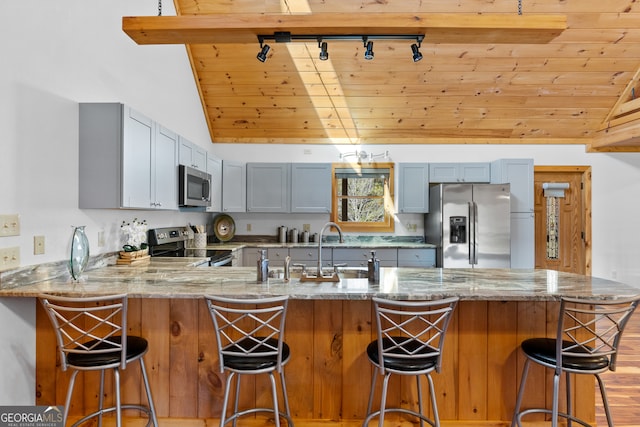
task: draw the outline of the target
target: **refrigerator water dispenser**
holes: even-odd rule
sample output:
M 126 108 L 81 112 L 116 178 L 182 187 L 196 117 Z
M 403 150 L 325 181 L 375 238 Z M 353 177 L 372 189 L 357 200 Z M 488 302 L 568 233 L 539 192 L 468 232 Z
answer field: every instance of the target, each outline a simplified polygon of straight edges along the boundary
M 450 243 L 464 244 L 468 242 L 466 240 L 467 230 L 467 217 L 463 216 L 451 216 L 450 219 Z

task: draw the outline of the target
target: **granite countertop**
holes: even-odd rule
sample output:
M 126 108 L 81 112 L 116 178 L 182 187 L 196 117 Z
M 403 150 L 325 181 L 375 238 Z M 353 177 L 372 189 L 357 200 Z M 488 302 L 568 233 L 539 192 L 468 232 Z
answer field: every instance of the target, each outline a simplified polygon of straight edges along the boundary
M 140 266 L 107 265 L 84 272 L 79 282 L 72 282 L 67 275 L 43 280 L 0 290 L 0 297 L 33 297 L 44 291 L 69 295 L 94 295 L 127 292 L 130 297 L 157 298 L 199 298 L 206 294 L 248 297 L 275 295 L 288 295 L 294 299 L 317 299 L 360 300 L 378 296 L 399 299 L 433 299 L 457 295 L 463 300 L 514 301 L 537 301 L 556 300 L 562 296 L 585 298 L 623 298 L 640 294 L 640 288 L 613 281 L 593 277 L 547 270 L 404 268 L 380 268 L 380 284 L 370 284 L 367 279 L 344 278 L 338 283 L 300 282 L 296 277 L 287 282 L 280 278 L 270 278 L 266 283 L 257 283 L 256 278 L 256 269 L 251 267 L 215 267 L 199 268 L 194 266 L 202 262 L 203 258 L 165 258 L 155 257 L 148 265 Z

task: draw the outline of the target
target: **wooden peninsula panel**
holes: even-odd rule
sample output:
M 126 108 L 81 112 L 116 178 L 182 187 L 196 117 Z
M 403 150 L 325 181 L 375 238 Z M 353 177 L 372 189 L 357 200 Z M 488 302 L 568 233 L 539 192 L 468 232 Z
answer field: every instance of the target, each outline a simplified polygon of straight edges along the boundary
M 465 420 L 474 425 L 504 425 L 511 417 L 524 358 L 517 348 L 522 340 L 533 336 L 554 335 L 558 303 L 550 301 L 460 301 L 451 324 L 445 347 L 442 373 L 434 375 L 440 416 L 444 420 Z M 290 302 L 285 337 L 292 350 L 292 357 L 286 368 L 287 386 L 294 422 L 299 426 L 321 420 L 340 421 L 355 425 L 364 419 L 373 369 L 365 354 L 366 345 L 376 336 L 371 300 L 294 300 Z M 150 347 L 145 359 L 159 419 L 209 419 L 219 417 L 225 377 L 219 371 L 212 324 L 204 299 L 131 298 L 129 306 L 129 332 L 147 337 Z M 38 405 L 63 404 L 69 375 L 60 372 L 58 356 L 52 350 L 55 344 L 52 328 L 40 306 L 37 315 L 37 359 L 36 376 Z M 99 379 L 97 375 L 87 373 L 78 377 L 77 389 L 72 402 L 71 415 L 79 415 L 94 407 Z M 270 400 L 268 379 L 248 376 L 242 380 L 241 405 L 259 404 L 268 405 Z M 530 373 L 531 388 L 524 405 L 550 403 L 550 376 L 537 366 L 533 366 Z M 575 381 L 578 416 L 588 420 L 595 420 L 595 398 L 593 380 Z M 390 384 L 389 404 L 415 405 L 417 399 L 414 379 L 393 377 Z M 137 365 L 123 376 L 123 401 L 145 401 Z M 112 401 L 113 383 L 107 385 L 107 401 Z M 400 415 L 389 415 L 389 422 L 398 421 Z M 428 389 L 423 381 L 425 397 Z

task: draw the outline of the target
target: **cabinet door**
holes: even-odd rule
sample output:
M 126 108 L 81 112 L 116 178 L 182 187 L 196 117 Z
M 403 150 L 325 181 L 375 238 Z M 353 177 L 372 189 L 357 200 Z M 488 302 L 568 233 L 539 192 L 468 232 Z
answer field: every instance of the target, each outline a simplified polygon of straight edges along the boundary
M 247 212 L 259 212 L 264 213 L 285 212 L 289 212 L 290 176 L 290 164 L 286 163 L 249 163 L 247 166 Z
M 459 163 L 461 182 L 472 183 L 490 183 L 490 163 L 486 163 L 482 162 L 482 163 Z
M 152 207 L 151 158 L 153 136 L 153 121 L 129 107 L 125 107 L 123 125 L 123 143 L 122 196 L 121 207 L 148 209 Z
M 333 260 L 334 264 L 345 263 L 350 267 L 367 267 L 368 261 L 371 257 L 371 251 L 374 250 L 376 256 L 380 261 L 380 266 L 385 267 L 397 267 L 397 248 L 361 248 L 333 248 Z
M 179 158 L 179 163 L 188 166 L 195 168 L 202 171 L 206 171 L 207 165 L 207 155 L 206 150 L 183 137 L 180 137 Z
M 436 265 L 436 257 L 435 248 L 419 248 L 415 249 L 411 248 L 398 248 L 398 267 L 430 268 L 434 268 Z
M 511 249 L 511 268 L 526 268 L 530 269 L 535 268 L 535 222 L 533 213 L 511 213 L 511 233 L 510 237 Z
M 289 248 L 268 248 L 267 253 L 267 257 L 269 260 L 269 267 L 283 267 L 286 257 L 289 256 Z
M 329 213 L 331 210 L 331 195 L 332 177 L 331 173 L 332 169 L 330 163 L 293 163 L 291 167 L 291 212 L 312 213 Z
M 177 156 L 178 136 L 169 130 L 164 128 L 160 125 L 156 125 L 156 134 L 154 142 L 152 146 L 152 171 L 153 193 L 152 203 L 153 207 L 160 209 L 177 209 L 178 205 L 177 186 L 178 188 L 177 167 L 178 163 Z
M 491 178 L 490 173 L 491 165 L 487 162 L 471 162 L 469 163 L 433 163 L 429 164 L 429 179 L 431 183 L 489 183 Z
M 398 209 L 400 213 L 429 213 L 429 165 L 426 163 L 401 163 L 398 168 L 399 178 L 398 201 Z
M 224 212 L 246 212 L 246 165 L 242 163 L 223 161 L 222 196 L 222 208 Z
M 511 212 L 534 212 L 534 168 L 533 159 L 501 159 L 492 163 L 491 168 L 491 183 L 510 183 L 511 195 Z
M 433 183 L 452 183 L 459 182 L 458 163 L 430 163 L 429 166 L 429 181 Z
M 245 267 L 252 267 L 257 268 L 257 262 L 260 258 L 260 248 L 256 247 L 245 247 L 242 251 L 242 265 Z
M 205 209 L 209 212 L 222 212 L 222 160 L 217 158 L 207 152 L 207 171 L 211 176 L 211 206 Z

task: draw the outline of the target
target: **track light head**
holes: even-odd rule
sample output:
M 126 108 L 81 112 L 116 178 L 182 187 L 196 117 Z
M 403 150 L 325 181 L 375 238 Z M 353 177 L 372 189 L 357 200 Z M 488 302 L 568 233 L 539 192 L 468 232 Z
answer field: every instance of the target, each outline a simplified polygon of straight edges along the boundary
M 372 41 L 367 41 L 365 37 L 364 40 L 364 44 L 366 48 L 364 55 L 365 60 L 374 60 L 373 43 Z
M 328 47 L 327 42 L 320 42 L 320 50 L 319 59 L 323 61 L 329 60 L 328 59 L 329 56 L 327 48 Z
M 419 50 L 419 46 L 415 43 L 411 45 L 411 49 L 413 54 L 413 61 L 416 62 L 417 62 L 423 59 L 423 56 Z
M 265 62 L 267 59 L 267 55 L 270 50 L 270 46 L 267 44 L 265 44 L 261 46 L 261 50 L 260 51 L 257 55 L 257 59 L 261 62 Z

